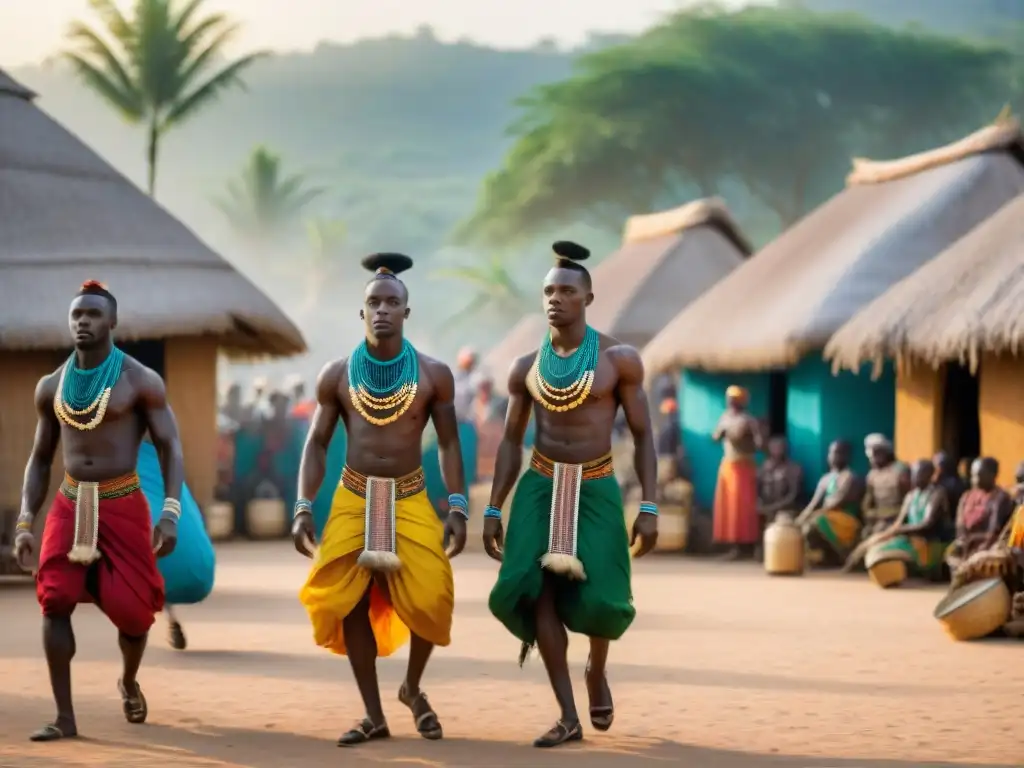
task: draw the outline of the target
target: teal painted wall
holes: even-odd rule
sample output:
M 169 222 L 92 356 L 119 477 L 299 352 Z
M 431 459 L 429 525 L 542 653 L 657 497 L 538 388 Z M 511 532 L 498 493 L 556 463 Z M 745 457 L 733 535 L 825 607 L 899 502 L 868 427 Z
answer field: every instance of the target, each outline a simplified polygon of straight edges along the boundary
M 830 442 L 841 437 L 853 443 L 853 468 L 862 474 L 867 472 L 867 460 L 863 450 L 863 438 L 876 431 L 892 439 L 895 421 L 895 376 L 891 366 L 887 366 L 879 380 L 871 381 L 869 365 L 858 374 L 845 371 L 836 376 L 832 375 L 830 365 L 816 353 L 806 357 L 788 372 L 787 393 L 787 434 L 792 456 L 805 470 L 805 493 L 811 494 L 817 481 L 827 468 L 827 450 Z
M 833 439 L 844 438 L 853 443 L 853 465 L 856 472 L 867 473 L 867 460 L 862 449 L 864 436 L 879 431 L 892 439 L 895 421 L 895 375 L 891 366 L 887 366 L 878 380 L 871 381 L 869 366 L 857 375 L 846 371 L 834 377 L 829 364 L 816 353 L 805 358 L 787 372 L 786 412 L 788 437 L 792 457 L 805 469 L 805 494 L 812 494 L 817 481 L 826 470 L 828 445 Z M 747 388 L 751 395 L 750 412 L 757 418 L 767 416 L 769 405 L 769 373 L 726 374 L 687 370 L 682 373 L 679 396 L 683 439 L 692 467 L 695 499 L 699 507 L 708 509 L 712 507 L 718 468 L 722 457 L 722 447 L 710 437 L 724 409 L 726 387 L 735 384 Z
M 684 444 L 692 467 L 695 500 L 698 506 L 705 509 L 712 508 L 718 469 L 723 453 L 721 445 L 712 440 L 711 436 L 725 407 L 725 390 L 732 385 L 742 386 L 750 392 L 750 413 L 759 418 L 767 415 L 769 399 L 769 373 L 721 374 L 695 370 L 683 370 L 681 378 L 679 394 L 680 412 Z

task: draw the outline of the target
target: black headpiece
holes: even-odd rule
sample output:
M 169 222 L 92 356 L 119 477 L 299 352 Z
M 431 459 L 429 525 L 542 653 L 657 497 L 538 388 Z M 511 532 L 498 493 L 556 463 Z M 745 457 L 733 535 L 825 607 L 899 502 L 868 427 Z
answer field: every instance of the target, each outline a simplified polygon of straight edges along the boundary
M 361 263 L 364 269 L 374 273 L 374 279 L 391 279 L 398 280 L 397 275 L 410 269 L 413 265 L 413 260 L 406 255 L 395 253 L 377 253 L 364 258 Z
M 561 262 L 565 261 L 574 262 L 579 262 L 584 261 L 590 257 L 590 251 L 582 245 L 569 241 L 558 241 L 553 244 L 552 248 L 556 256 L 556 261 Z

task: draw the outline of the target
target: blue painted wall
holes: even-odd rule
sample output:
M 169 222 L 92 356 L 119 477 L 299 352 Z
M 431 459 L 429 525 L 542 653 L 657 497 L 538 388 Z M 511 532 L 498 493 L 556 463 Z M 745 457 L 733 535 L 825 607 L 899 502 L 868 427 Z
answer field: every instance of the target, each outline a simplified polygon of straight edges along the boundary
M 698 506 L 705 509 L 712 509 L 718 469 L 723 453 L 721 445 L 713 441 L 711 436 L 725 407 L 725 390 L 732 385 L 742 386 L 750 392 L 750 412 L 758 418 L 767 414 L 769 399 L 769 373 L 725 374 L 686 369 L 681 376 L 679 398 L 684 445 L 691 463 L 695 499 Z
M 863 450 L 863 440 L 869 433 L 878 432 L 892 438 L 895 421 L 895 376 L 891 366 L 887 366 L 879 380 L 871 381 L 869 365 L 858 374 L 845 371 L 833 377 L 829 363 L 816 353 L 804 358 L 788 372 L 787 401 L 787 434 L 793 458 L 805 469 L 805 493 L 812 494 L 816 482 L 827 469 L 827 450 L 830 442 L 841 437 L 853 443 L 853 468 L 863 475 L 867 470 L 867 460 Z

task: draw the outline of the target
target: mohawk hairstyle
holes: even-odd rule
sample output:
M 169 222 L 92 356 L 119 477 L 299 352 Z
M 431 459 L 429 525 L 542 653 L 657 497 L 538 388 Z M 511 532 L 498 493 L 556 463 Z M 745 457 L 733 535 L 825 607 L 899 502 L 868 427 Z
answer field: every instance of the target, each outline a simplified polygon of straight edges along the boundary
M 557 268 L 578 272 L 582 277 L 587 291 L 591 291 L 592 283 L 590 272 L 580 263 L 591 257 L 590 250 L 581 245 L 570 241 L 558 241 L 553 244 L 552 249 L 555 255 L 555 264 Z
M 117 312 L 117 301 L 114 295 L 110 292 L 105 284 L 96 280 L 86 280 L 80 287 L 77 296 L 83 296 L 90 295 L 104 297 L 111 305 L 115 316 Z

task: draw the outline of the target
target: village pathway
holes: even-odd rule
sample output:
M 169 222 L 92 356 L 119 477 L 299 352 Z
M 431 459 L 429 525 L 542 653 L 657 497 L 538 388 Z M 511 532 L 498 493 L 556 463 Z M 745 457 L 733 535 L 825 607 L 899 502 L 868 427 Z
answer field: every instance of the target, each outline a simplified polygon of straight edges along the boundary
M 881 592 L 859 576 L 817 575 L 801 578 L 767 578 L 756 566 L 659 556 L 637 563 L 634 586 L 638 617 L 627 637 L 613 646 L 610 678 L 617 706 L 615 726 L 607 735 L 586 729 L 587 741 L 553 753 L 534 750 L 527 744 L 555 721 L 556 713 L 539 658 L 517 667 L 518 643 L 490 616 L 485 602 L 497 568 L 481 554 L 468 554 L 456 561 L 457 609 L 452 646 L 437 652 L 423 684 L 444 724 L 446 740 L 428 743 L 416 737 L 409 713 L 396 701 L 406 654 L 378 663 L 393 740 L 342 752 L 333 741 L 362 714 L 347 661 L 313 647 L 307 620 L 295 597 L 307 565 L 284 542 L 269 544 L 232 544 L 220 547 L 217 588 L 206 604 L 181 610 L 192 646 L 182 654 L 167 649 L 159 623 L 141 676 L 152 714 L 146 726 L 125 724 L 115 688 L 119 670 L 114 631 L 91 605 L 75 615 L 78 648 L 73 681 L 80 729 L 89 738 L 49 745 L 29 744 L 24 737 L 52 715 L 33 590 L 9 581 L 0 585 L 0 767 L 102 766 L 109 768 L 317 768 L 323 766 L 531 767 L 596 768 L 686 765 L 702 768 L 890 768 L 952 764 L 1012 766 L 1024 762 L 1020 717 L 1024 680 L 1024 644 L 999 641 L 959 645 L 945 638 L 930 614 L 941 592 L 926 586 Z M 574 636 L 569 649 L 582 712 L 587 711 L 582 676 L 587 644 Z

